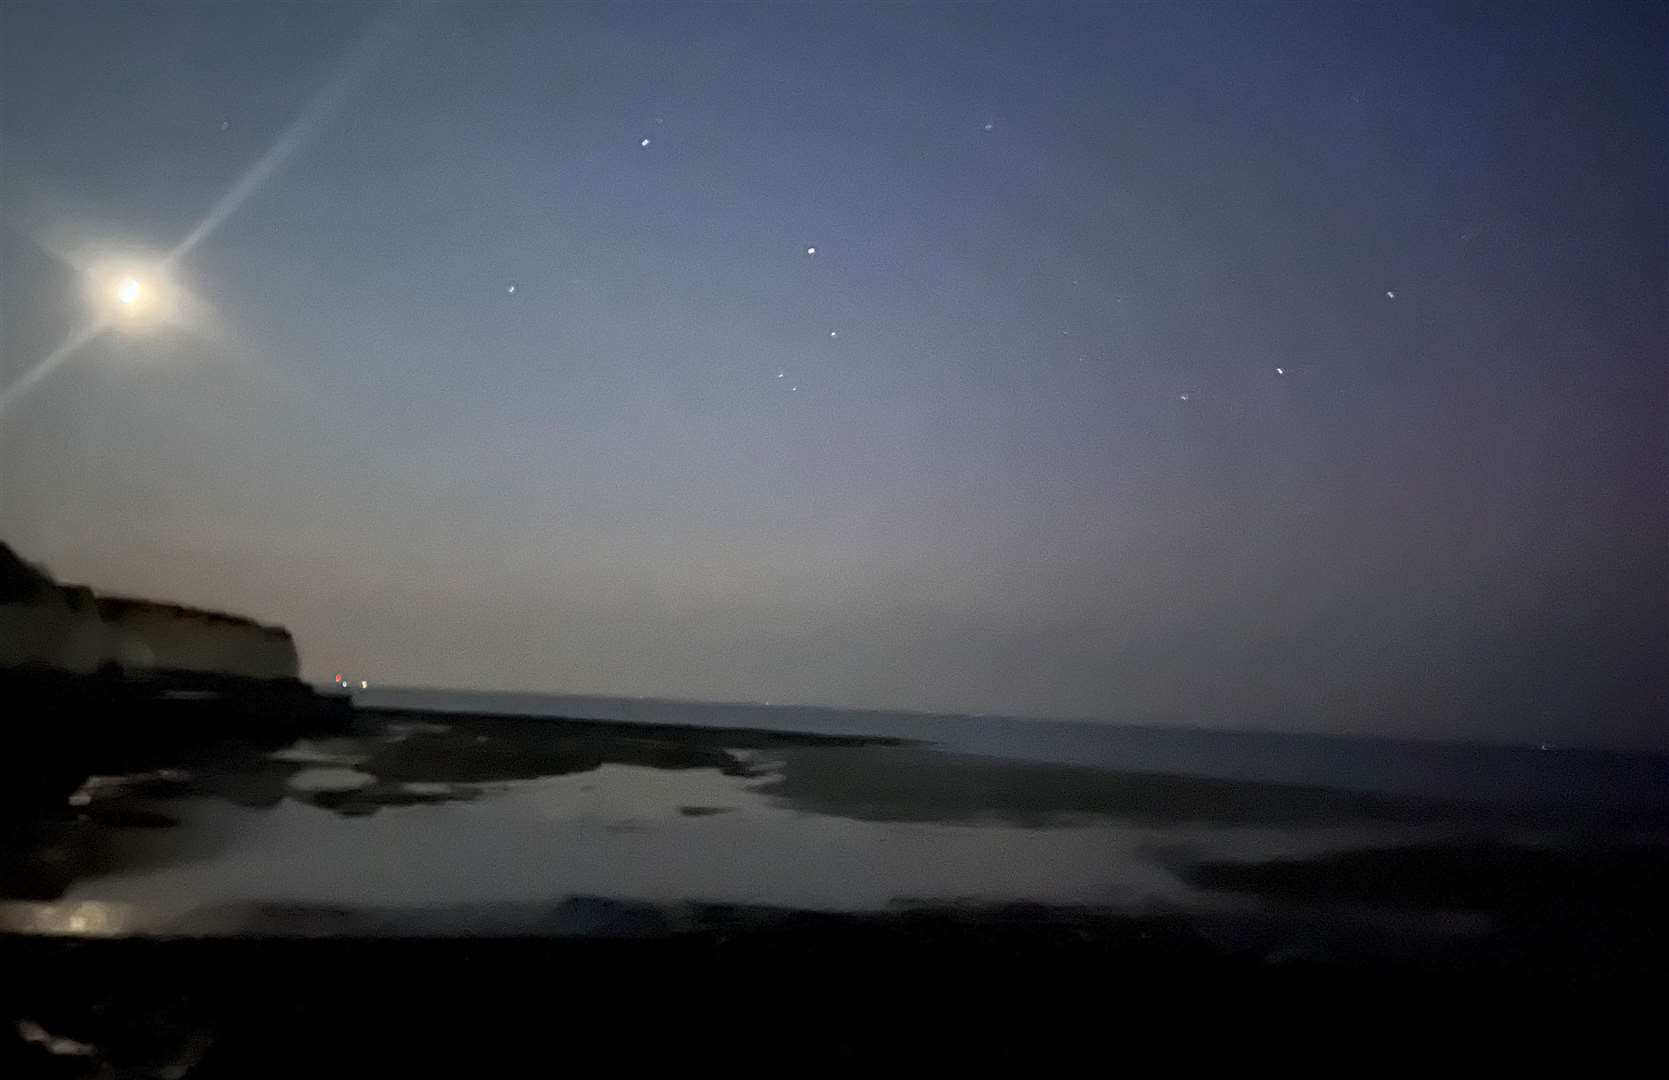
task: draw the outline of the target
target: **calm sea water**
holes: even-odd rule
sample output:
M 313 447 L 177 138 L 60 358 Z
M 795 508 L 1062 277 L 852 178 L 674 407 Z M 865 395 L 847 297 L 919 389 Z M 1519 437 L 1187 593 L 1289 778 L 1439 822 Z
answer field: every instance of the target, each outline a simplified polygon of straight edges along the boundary
M 892 737 L 924 741 L 945 749 L 1003 759 L 1271 783 L 1286 783 L 1444 799 L 1658 808 L 1669 802 L 1669 757 L 1567 748 L 1171 728 L 984 716 L 938 715 L 830 708 L 568 695 L 388 688 L 355 693 L 355 702 L 368 707 L 558 718 L 606 719 L 636 723 L 748 728 L 787 732 Z
M 1321 921 L 1251 895 L 1242 868 L 1370 851 L 1420 867 L 1419 851 L 1559 852 L 1585 859 L 1597 850 L 1643 845 L 1669 851 L 1669 763 L 1638 755 L 748 705 L 388 689 L 356 694 L 362 720 L 353 734 L 264 749 L 235 743 L 206 749 L 159 773 L 89 778 L 64 811 L 42 814 L 0 858 L 0 929 L 47 934 L 586 934 L 612 931 L 619 912 L 740 904 L 763 910 L 885 912 L 911 905 L 1028 905 L 1125 913 L 1184 912 L 1205 920 L 1253 910 L 1288 913 L 1259 948 L 1332 950 L 1485 931 L 1489 916 L 1439 901 L 1410 909 L 1356 897 Z M 622 721 L 647 727 L 562 723 L 562 719 Z M 1391 920 L 1392 930 L 1363 931 L 1363 920 Z

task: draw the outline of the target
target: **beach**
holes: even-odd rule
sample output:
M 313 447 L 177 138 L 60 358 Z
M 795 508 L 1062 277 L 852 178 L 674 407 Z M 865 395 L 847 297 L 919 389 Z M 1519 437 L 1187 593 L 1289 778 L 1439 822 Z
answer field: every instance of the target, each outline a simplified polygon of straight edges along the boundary
M 1139 733 L 1066 731 L 965 717 L 967 739 L 922 737 L 947 722 L 855 714 L 824 724 L 836 733 L 727 726 L 737 708 L 661 706 L 659 723 L 599 701 L 588 719 L 358 705 L 347 727 L 292 738 L 212 740 L 176 749 L 128 774 L 87 776 L 60 804 L 13 816 L 0 866 L 0 945 L 18 972 L 8 1005 L 17 1016 L 62 1015 L 71 1030 L 99 1029 L 73 1002 L 93 984 L 117 995 L 116 1011 L 183 1009 L 187 1030 L 274 1024 L 273 997 L 378 1014 L 421 984 L 425 1009 L 514 1010 L 507 986 L 545 964 L 599 978 L 689 979 L 692 969 L 757 988 L 756 974 L 813 979 L 819 992 L 888 970 L 938 980 L 976 969 L 1008 981 L 1087 975 L 1112 965 L 1156 987 L 1184 982 L 1328 993 L 1330 988 L 1497 985 L 1555 993 L 1648 980 L 1669 969 L 1660 913 L 1669 897 L 1669 800 L 1652 800 L 1662 760 L 1624 755 L 1552 756 L 1492 748 L 1412 747 L 1407 753 L 1450 758 L 1488 798 L 1416 794 L 1419 776 L 1398 785 L 1364 770 L 1355 789 L 1292 780 L 1304 755 L 1375 754 L 1373 746 L 1280 749 L 1282 736 L 1260 736 L 1281 780 L 1179 773 L 1109 763 Z M 319 969 L 359 970 L 370 985 L 315 984 Z M 384 997 L 391 974 L 416 967 L 433 973 Z M 208 991 L 234 970 L 249 973 L 230 997 Z M 147 971 L 171 969 L 162 998 Z M 1172 751 L 1149 745 L 1145 765 Z
M 1055 754 L 1020 721 L 964 720 L 969 727 L 1006 728 L 1010 757 L 919 737 L 906 718 L 892 725 L 903 734 L 835 734 L 720 726 L 692 707 L 687 724 L 358 707 L 349 729 L 282 741 L 220 740 L 174 751 L 153 768 L 88 778 L 58 806 L 20 819 L 1 876 L 0 924 L 16 932 L 206 936 L 262 933 L 431 935 L 594 932 L 584 919 L 570 927 L 550 913 L 566 901 L 593 900 L 675 912 L 694 904 L 845 914 L 1024 905 L 1136 915 L 1222 916 L 1271 901 L 1341 904 L 1357 886 L 1317 883 L 1328 871 L 1356 880 L 1380 866 L 1421 867 L 1430 884 L 1358 898 L 1434 941 L 1487 934 L 1501 914 L 1471 881 L 1449 896 L 1439 861 L 1421 863 L 1403 852 L 1508 851 L 1511 857 L 1479 860 L 1473 875 L 1537 878 L 1564 861 L 1662 851 L 1667 802 L 1650 799 L 1662 762 L 1650 758 L 1533 756 L 1545 775 L 1516 777 L 1517 793 L 1498 772 L 1521 768 L 1525 755 L 1454 747 L 1489 797 L 1423 796 L 1383 783 L 1352 788 L 1085 764 L 1088 753 Z

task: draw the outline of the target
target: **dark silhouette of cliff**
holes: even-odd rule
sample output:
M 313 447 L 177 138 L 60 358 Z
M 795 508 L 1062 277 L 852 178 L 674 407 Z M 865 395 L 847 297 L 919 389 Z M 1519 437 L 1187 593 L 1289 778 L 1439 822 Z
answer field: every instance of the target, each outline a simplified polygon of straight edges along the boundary
M 61 802 L 89 776 L 168 767 L 187 749 L 231 738 L 282 745 L 307 732 L 340 729 L 351 723 L 351 707 L 346 698 L 321 695 L 299 680 L 296 649 L 288 631 L 234 615 L 164 602 L 98 594 L 88 587 L 62 584 L 0 541 L 0 697 L 7 705 L 0 735 L 8 744 L 0 755 L 0 811 Z

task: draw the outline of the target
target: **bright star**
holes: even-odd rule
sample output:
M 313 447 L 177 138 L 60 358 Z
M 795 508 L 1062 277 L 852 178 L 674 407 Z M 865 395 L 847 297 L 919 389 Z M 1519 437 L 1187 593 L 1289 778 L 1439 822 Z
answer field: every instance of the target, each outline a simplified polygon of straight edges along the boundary
M 1284 375 L 1284 368 L 1280 367 L 1276 367 L 1275 371 L 1277 375 Z
M 651 141 L 649 138 L 645 137 L 640 141 L 640 147 L 646 148 L 650 145 Z
M 1396 295 L 1394 291 L 1387 290 L 1385 294 L 1388 299 L 1395 299 Z
M 141 286 L 139 280 L 132 278 L 128 278 L 123 280 L 117 288 L 116 293 L 118 301 L 125 305 L 132 305 L 138 300 L 141 292 Z
M 816 248 L 813 246 L 808 246 L 806 249 L 806 254 L 809 256 L 814 256 L 816 253 Z

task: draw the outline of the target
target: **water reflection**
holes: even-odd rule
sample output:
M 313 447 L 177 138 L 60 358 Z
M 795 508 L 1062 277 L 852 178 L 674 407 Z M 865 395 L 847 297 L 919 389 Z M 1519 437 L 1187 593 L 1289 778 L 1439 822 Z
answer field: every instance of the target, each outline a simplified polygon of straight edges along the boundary
M 354 736 L 297 742 L 274 753 L 244 744 L 224 744 L 184 757 L 182 767 L 90 781 L 71 800 L 96 815 L 156 813 L 156 805 L 179 799 L 214 798 L 253 808 L 270 808 L 287 799 L 356 818 L 385 809 L 477 800 L 518 782 L 585 773 L 613 764 L 671 771 L 710 770 L 795 812 L 870 822 L 986 824 L 1031 828 L 1068 827 L 1096 818 L 1150 825 L 1288 826 L 1324 823 L 1439 823 L 1475 820 L 1480 808 L 1466 803 L 1333 790 L 1321 787 L 1180 776 L 949 753 L 931 745 L 879 738 L 807 735 L 710 728 L 639 727 L 610 723 L 463 717 L 445 724 L 367 713 Z
M 615 724 L 466 718 L 447 724 L 366 715 L 352 736 L 302 740 L 274 752 L 247 743 L 225 742 L 179 755 L 182 767 L 88 779 L 70 798 L 71 804 L 110 824 L 114 815 L 146 812 L 144 807 L 183 799 L 213 798 L 252 808 L 270 808 L 287 799 L 350 816 L 365 816 L 386 808 L 471 800 L 509 783 L 594 771 L 609 763 L 667 770 L 709 769 L 738 779 L 758 774 L 748 754 L 793 743 L 820 747 L 877 745 L 889 740 L 784 735 L 704 729 L 658 731 Z
M 506 792 L 519 783 L 595 772 L 611 765 L 680 772 L 705 771 L 738 783 L 761 775 L 752 755 L 792 745 L 828 748 L 886 745 L 893 740 L 795 735 L 716 729 L 647 728 L 608 723 L 472 718 L 440 723 L 398 714 L 362 713 L 353 735 L 300 741 L 281 748 L 234 740 L 174 752 L 166 766 L 117 776 L 89 776 L 60 805 L 0 819 L 0 897 L 41 900 L 61 897 L 78 880 L 215 857 L 245 839 L 224 823 L 182 831 L 185 835 L 149 836 L 145 832 L 171 831 L 183 809 L 206 800 L 267 812 L 288 802 L 362 820 L 385 810 L 470 802 Z M 701 805 L 688 817 L 721 811 Z M 616 832 L 634 827 L 616 822 Z
M 660 908 L 699 901 L 790 910 L 879 910 L 913 898 L 939 907 L 1021 902 L 1100 909 L 1189 904 L 1196 909 L 1284 901 L 1248 885 L 1254 864 L 1323 858 L 1340 849 L 1420 842 L 1523 825 L 1460 803 L 984 757 L 901 740 L 459 716 L 441 724 L 409 715 L 372 713 L 349 735 L 269 747 L 233 742 L 197 749 L 150 771 L 91 779 L 55 811 L 9 822 L 0 855 L 0 897 L 40 901 L 41 932 L 78 933 L 54 905 L 85 901 L 121 902 L 130 930 L 240 934 L 257 924 L 283 932 L 413 932 L 416 926 L 468 933 L 561 932 L 577 917 L 565 898 L 592 896 Z

